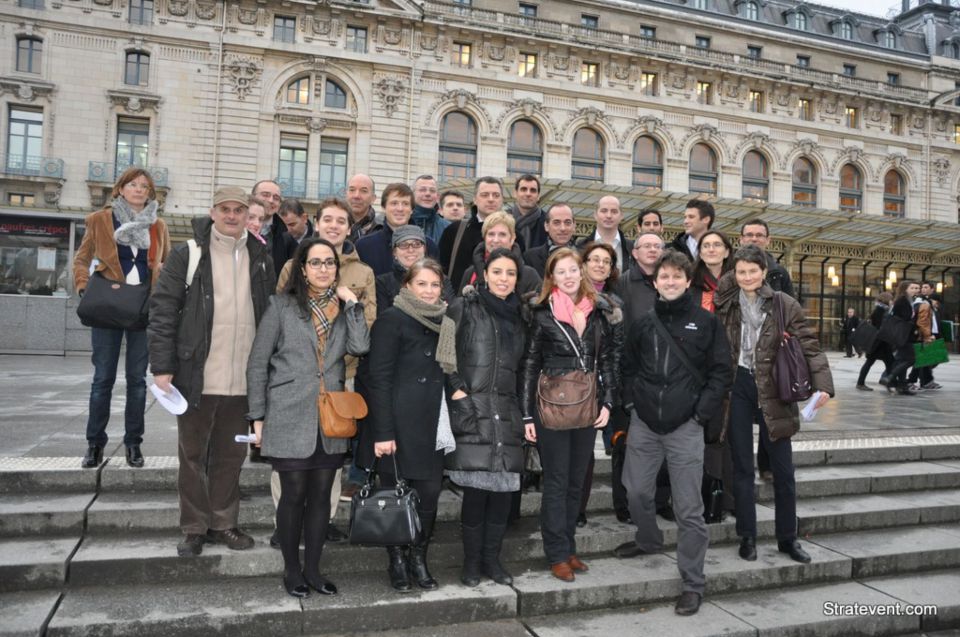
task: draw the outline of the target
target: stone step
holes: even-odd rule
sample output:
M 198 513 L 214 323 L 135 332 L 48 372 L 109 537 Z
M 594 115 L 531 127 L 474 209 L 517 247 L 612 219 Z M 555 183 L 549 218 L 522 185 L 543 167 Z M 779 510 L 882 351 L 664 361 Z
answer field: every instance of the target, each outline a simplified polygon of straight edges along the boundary
M 95 499 L 94 493 L 31 493 L 26 495 L 14 494 L 0 494 L 0 538 L 20 537 L 24 538 L 40 535 L 81 535 L 84 527 L 84 515 L 86 510 Z
M 960 574 L 955 571 L 941 571 L 921 574 L 773 589 L 728 595 L 714 593 L 708 576 L 708 593 L 698 613 L 690 618 L 675 615 L 672 603 L 635 605 L 616 610 L 550 614 L 524 618 L 523 623 L 536 637 L 608 637 L 612 635 L 682 635 L 686 637 L 737 637 L 815 635 L 819 637 L 849 637 L 855 635 L 884 636 L 905 634 L 956 637 L 960 619 Z M 906 614 L 906 605 L 935 605 L 936 613 L 912 615 Z M 853 604 L 861 605 L 864 614 L 841 614 L 837 611 L 854 611 Z M 901 614 L 879 614 L 881 607 Z
M 935 524 L 960 520 L 960 492 L 956 488 L 921 492 L 910 492 L 802 499 L 797 500 L 798 531 L 802 535 L 807 535 L 921 524 Z
M 43 634 L 48 621 L 57 607 L 62 595 L 59 590 L 41 590 L 4 593 L 0 593 L 0 637 L 37 637 Z
M 7 592 L 52 588 L 62 585 L 66 579 L 68 561 L 80 543 L 80 536 L 64 538 L 20 539 L 0 541 L 0 593 Z

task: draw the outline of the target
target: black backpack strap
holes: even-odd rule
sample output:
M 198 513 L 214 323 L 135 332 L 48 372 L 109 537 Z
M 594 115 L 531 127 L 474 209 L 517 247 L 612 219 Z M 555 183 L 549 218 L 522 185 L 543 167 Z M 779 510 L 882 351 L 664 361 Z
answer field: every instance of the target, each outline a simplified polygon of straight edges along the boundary
M 700 371 L 689 359 L 667 330 L 656 314 L 655 309 L 650 309 L 649 314 L 659 335 L 665 340 L 670 348 L 698 384 L 702 386 L 706 384 L 706 380 Z

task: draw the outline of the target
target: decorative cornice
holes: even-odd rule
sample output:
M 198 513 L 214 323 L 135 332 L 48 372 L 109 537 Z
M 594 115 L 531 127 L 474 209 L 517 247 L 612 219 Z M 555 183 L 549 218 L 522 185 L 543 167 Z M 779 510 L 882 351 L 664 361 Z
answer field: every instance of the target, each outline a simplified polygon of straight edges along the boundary
M 11 93 L 19 100 L 31 102 L 38 98 L 45 99 L 49 99 L 56 90 L 56 85 L 52 83 L 30 79 L 9 77 L 0 77 L 0 95 Z
M 158 95 L 143 92 L 124 89 L 118 90 L 107 90 L 107 96 L 110 103 L 123 109 L 126 113 L 137 114 L 147 110 L 159 111 L 159 109 L 162 98 Z

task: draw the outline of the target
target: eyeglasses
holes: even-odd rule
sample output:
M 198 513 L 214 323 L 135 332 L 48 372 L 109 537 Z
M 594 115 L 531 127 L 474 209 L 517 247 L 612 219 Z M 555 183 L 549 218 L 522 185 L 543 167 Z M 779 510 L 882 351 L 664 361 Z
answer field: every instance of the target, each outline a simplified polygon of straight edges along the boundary
M 424 246 L 424 243 L 418 240 L 408 240 L 396 244 L 395 248 L 402 250 L 413 250 L 421 248 Z
M 322 259 L 315 258 L 306 260 L 306 265 L 315 270 L 328 270 L 335 269 L 337 264 L 335 258 Z
M 610 258 L 606 258 L 598 256 L 591 256 L 586 260 L 590 263 L 597 264 L 605 266 L 612 266 L 612 261 Z
M 662 249 L 662 244 L 658 243 L 645 243 L 643 244 L 638 244 L 634 247 L 644 250 L 657 249 Z
M 764 233 L 745 233 L 741 236 L 744 238 L 751 239 L 762 238 L 766 238 L 768 235 Z

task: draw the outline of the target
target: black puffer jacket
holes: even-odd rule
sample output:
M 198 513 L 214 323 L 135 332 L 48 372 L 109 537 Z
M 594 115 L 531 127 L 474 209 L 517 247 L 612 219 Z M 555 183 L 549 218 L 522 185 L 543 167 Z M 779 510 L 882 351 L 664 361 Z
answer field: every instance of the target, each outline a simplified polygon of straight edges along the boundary
M 714 315 L 694 304 L 690 293 L 686 292 L 674 301 L 656 300 L 653 311 L 692 364 L 700 370 L 707 384 L 701 386 L 660 335 L 649 312 L 632 323 L 628 330 L 630 337 L 625 347 L 623 369 L 623 387 L 624 403 L 633 407 L 639 417 L 656 433 L 667 434 L 694 417 L 701 425 L 720 417 L 724 398 L 732 383 L 729 348 L 724 328 Z
M 521 447 L 524 429 L 520 410 L 518 388 L 525 343 L 518 306 L 515 319 L 506 321 L 512 326 L 511 333 L 504 335 L 504 325 L 477 289 L 468 285 L 462 298 L 452 305 L 449 314 L 457 323 L 457 373 L 449 375 L 449 394 L 461 390 L 468 394 L 465 398 L 449 401 L 451 427 L 456 438 L 456 450 L 445 457 L 446 469 L 465 471 L 521 472 L 523 463 Z
M 602 404 L 619 405 L 620 358 L 623 342 L 622 310 L 605 295 L 599 294 L 594 311 L 590 315 L 582 337 L 578 336 L 573 327 L 555 320 L 549 303 L 537 304 L 535 298 L 531 300 L 528 306 L 530 313 L 528 320 L 527 355 L 523 366 L 523 387 L 521 401 L 524 419 L 532 419 L 537 411 L 537 384 L 541 373 L 553 376 L 561 375 L 579 368 L 578 356 L 564 332 L 568 335 L 582 355 L 586 369 L 599 371 L 598 396 Z M 595 330 L 600 330 L 599 362 L 595 358 Z
M 465 271 L 459 286 L 456 291 L 459 295 L 468 285 L 479 286 L 485 282 L 485 274 L 486 246 L 482 241 L 474 250 L 472 257 L 472 265 Z M 541 289 L 542 278 L 534 268 L 528 265 L 521 265 L 516 286 L 516 291 L 521 297 L 531 292 L 537 292 Z M 519 246 L 515 243 L 510 250 L 520 259 L 521 264 L 524 263 Z

